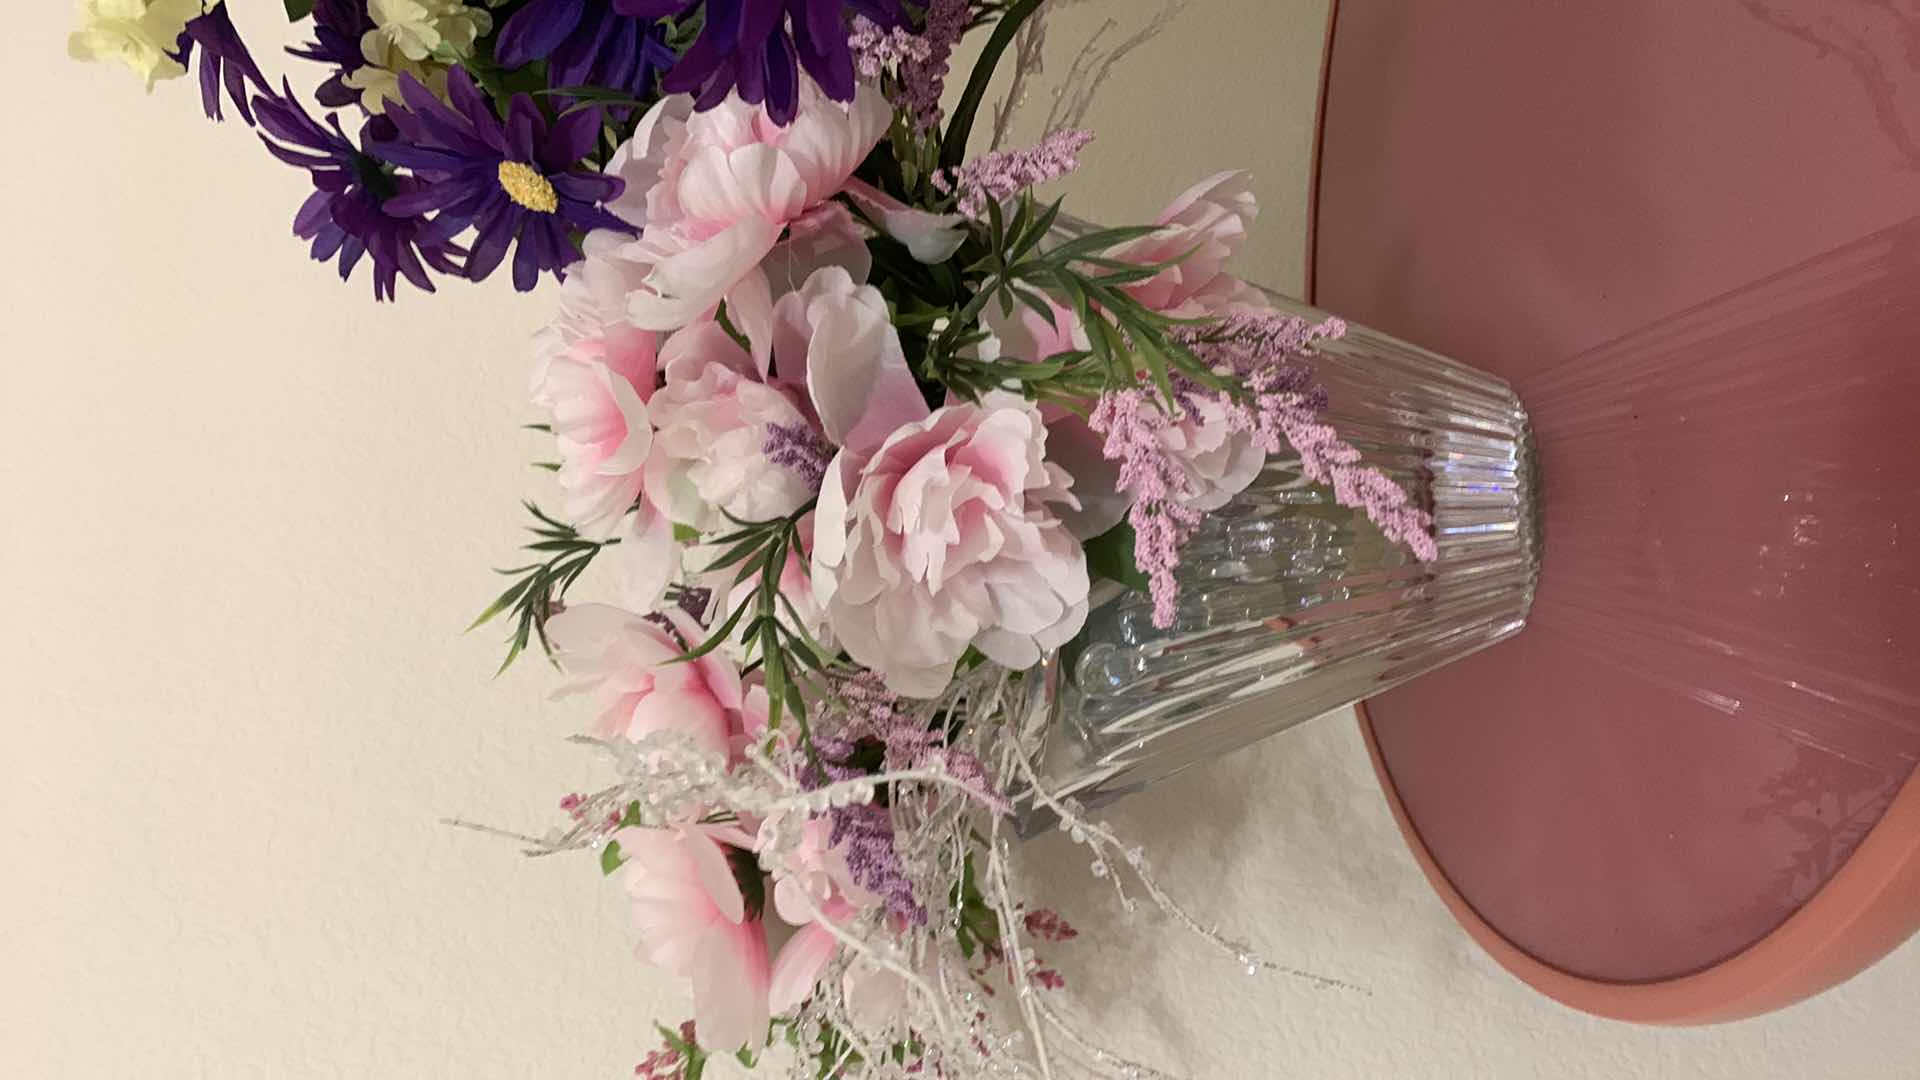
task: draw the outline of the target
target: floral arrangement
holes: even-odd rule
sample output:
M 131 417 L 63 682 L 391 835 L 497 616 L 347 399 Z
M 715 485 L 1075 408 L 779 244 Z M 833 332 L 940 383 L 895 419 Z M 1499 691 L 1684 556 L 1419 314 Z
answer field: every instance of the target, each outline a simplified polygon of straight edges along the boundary
M 1216 174 L 1179 195 L 1153 223 L 1105 230 L 1078 225 L 1033 189 L 1074 172 L 1089 133 L 1063 125 L 1034 148 L 969 156 L 970 136 L 997 62 L 1034 44 L 1042 0 L 284 0 L 313 38 L 292 54 L 325 69 L 311 106 L 266 78 L 219 0 L 83 0 L 74 56 L 124 61 L 149 84 L 197 70 L 206 115 L 234 114 L 313 185 L 292 230 L 347 280 L 366 265 L 376 299 L 509 269 L 516 290 L 552 281 L 557 315 L 535 339 L 532 397 L 553 440 L 558 512 L 531 505 L 532 557 L 477 622 L 510 621 L 509 662 L 537 642 L 564 673 L 618 779 L 562 803 L 570 824 L 527 843 L 537 853 L 591 849 L 632 900 L 642 957 L 689 980 L 695 1012 L 637 1067 L 638 1076 L 693 1080 L 715 1054 L 788 1065 L 795 1077 L 1153 1075 L 1075 1028 L 1057 997 L 1065 981 L 1042 955 L 1076 936 L 1061 915 L 1024 905 L 1008 849 L 1015 806 L 1056 816 L 1125 899 L 1136 892 L 1256 970 L 1264 962 L 1190 918 L 1151 878 L 1146 859 L 1041 780 L 1031 706 L 1045 665 L 1081 631 L 1097 580 L 1150 592 L 1157 625 L 1173 622 L 1182 544 L 1280 454 L 1422 558 L 1434 557 L 1430 519 L 1325 422 L 1311 357 L 1344 327 L 1287 317 L 1225 267 L 1258 210 L 1241 173 Z M 990 35 L 952 113 L 942 106 L 956 42 L 976 29 Z M 624 568 L 623 595 L 577 603 L 569 590 L 602 557 Z

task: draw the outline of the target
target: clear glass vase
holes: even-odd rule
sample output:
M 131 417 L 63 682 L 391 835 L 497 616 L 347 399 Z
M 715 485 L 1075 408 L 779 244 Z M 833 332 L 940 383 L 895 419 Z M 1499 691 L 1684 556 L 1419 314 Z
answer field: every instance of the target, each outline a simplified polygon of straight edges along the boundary
M 1207 520 L 1183 551 L 1178 620 L 1167 630 L 1154 627 L 1148 597 L 1102 581 L 1082 634 L 1047 662 L 1035 683 L 1026 723 L 1044 727 L 1041 772 L 1048 789 L 1092 806 L 1386 689 L 1512 636 L 1525 627 L 1540 561 L 1537 479 L 1527 413 L 1507 383 L 1378 332 L 1352 324 L 1344 338 L 1319 345 L 1313 365 L 1331 400 L 1327 417 L 1371 464 L 1387 472 L 1434 515 L 1439 558 L 1424 565 L 1382 535 L 1362 513 L 1337 506 L 1329 490 L 1306 482 L 1297 459 L 1273 457 L 1253 486 Z M 1318 322 L 1328 314 L 1274 295 L 1276 308 Z M 1051 824 L 1046 811 L 1028 809 L 1025 825 L 1032 832 Z

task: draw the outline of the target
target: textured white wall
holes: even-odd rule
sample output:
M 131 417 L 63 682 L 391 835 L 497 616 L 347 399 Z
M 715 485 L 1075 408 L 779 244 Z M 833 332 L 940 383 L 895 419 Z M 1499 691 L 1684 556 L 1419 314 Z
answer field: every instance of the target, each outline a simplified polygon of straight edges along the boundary
M 518 535 L 517 498 L 538 493 L 521 342 L 551 302 L 493 285 L 375 307 L 363 280 L 343 289 L 286 234 L 306 182 L 265 155 L 243 127 L 202 122 L 193 86 L 174 82 L 147 101 L 125 73 L 66 64 L 64 3 L 15 4 L 0 49 L 5 390 L 0 392 L 0 709 L 9 739 L 0 763 L 0 1077 L 621 1077 L 645 1051 L 653 1018 L 682 1015 L 681 991 L 633 962 L 621 906 L 587 859 L 530 865 L 504 846 L 434 824 L 449 812 L 540 828 L 592 763 L 560 741 L 580 718 L 544 701 L 552 676 L 535 661 L 494 682 L 495 640 L 459 634 Z M 1029 848 L 1041 891 L 1090 931 L 1058 956 L 1096 1021 L 1130 1052 L 1199 1077 L 1902 1078 L 1920 1075 L 1920 953 L 1910 947 L 1840 992 L 1762 1021 L 1703 1031 L 1650 1031 L 1586 1020 L 1505 978 L 1452 924 L 1400 845 L 1348 718 L 1336 718 L 1176 780 L 1115 812 L 1196 906 L 1252 933 L 1274 957 L 1369 987 L 1366 996 L 1245 975 L 1173 934 L 1125 927 L 1062 839 Z M 1325 0 L 1197 0 L 1181 25 L 1139 56 L 1097 111 L 1078 207 L 1097 219 L 1139 218 L 1196 176 L 1235 164 L 1257 167 L 1268 212 L 1252 251 L 1251 273 L 1280 288 L 1298 284 L 1307 156 Z M 249 0 L 236 14 L 269 69 L 284 69 L 277 3 Z M 1110 13 L 1135 20 L 1151 3 L 1113 0 L 1071 10 L 1061 40 Z

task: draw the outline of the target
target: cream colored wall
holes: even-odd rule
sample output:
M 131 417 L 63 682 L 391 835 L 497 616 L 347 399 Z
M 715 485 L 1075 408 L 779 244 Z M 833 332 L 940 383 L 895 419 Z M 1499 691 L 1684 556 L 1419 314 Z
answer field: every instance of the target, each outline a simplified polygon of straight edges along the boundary
M 185 81 L 146 99 L 126 74 L 64 61 L 65 4 L 16 3 L 0 46 L 5 384 L 0 396 L 0 707 L 9 741 L 1 761 L 0 1077 L 609 1078 L 631 1074 L 655 1018 L 682 1015 L 681 991 L 630 959 L 623 911 L 587 859 L 531 865 L 503 845 L 436 825 L 448 813 L 540 828 L 592 762 L 560 741 L 579 717 L 544 700 L 552 675 L 532 662 L 495 682 L 496 641 L 459 634 L 518 535 L 517 498 L 542 492 L 526 421 L 524 339 L 552 301 L 490 284 L 376 307 L 363 280 L 342 288 L 286 234 L 305 180 L 267 157 L 243 127 L 207 125 Z M 1349 719 L 1337 718 L 1174 781 L 1114 813 L 1197 906 L 1253 933 L 1274 957 L 1368 987 L 1366 995 L 1246 976 L 1174 935 L 1126 928 L 1059 838 L 1029 849 L 1043 891 L 1091 932 L 1059 957 L 1099 1025 L 1129 1051 L 1197 1077 L 1898 1078 L 1920 1076 L 1920 953 L 1910 947 L 1840 992 L 1769 1019 L 1706 1031 L 1649 1031 L 1596 1022 L 1552 1006 L 1505 977 L 1450 924 L 1394 834 Z M 1271 285 L 1298 285 L 1307 153 L 1325 0 L 1197 0 L 1182 25 L 1140 55 L 1096 111 L 1078 208 L 1107 221 L 1143 216 L 1192 178 L 1235 164 L 1256 166 L 1267 211 L 1248 265 Z M 284 69 L 277 3 L 249 0 L 236 14 L 269 69 Z M 1150 4 L 1083 3 L 1057 31 L 1063 41 L 1109 10 L 1136 19 Z

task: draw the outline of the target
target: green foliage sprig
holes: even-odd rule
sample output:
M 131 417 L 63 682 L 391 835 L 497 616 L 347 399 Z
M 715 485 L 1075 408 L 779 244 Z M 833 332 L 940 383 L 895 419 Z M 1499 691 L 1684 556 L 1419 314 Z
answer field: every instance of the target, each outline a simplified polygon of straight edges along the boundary
M 619 544 L 618 538 L 601 541 L 586 539 L 571 526 L 546 514 L 534 502 L 522 503 L 536 521 L 529 529 L 538 539 L 522 548 L 545 556 L 544 560 L 495 572 L 517 579 L 467 627 L 470 631 L 510 612 L 514 626 L 507 655 L 497 671 L 505 672 L 535 639 L 550 657 L 552 650 L 545 633 L 546 622 L 562 609 L 565 594 L 603 549 Z

